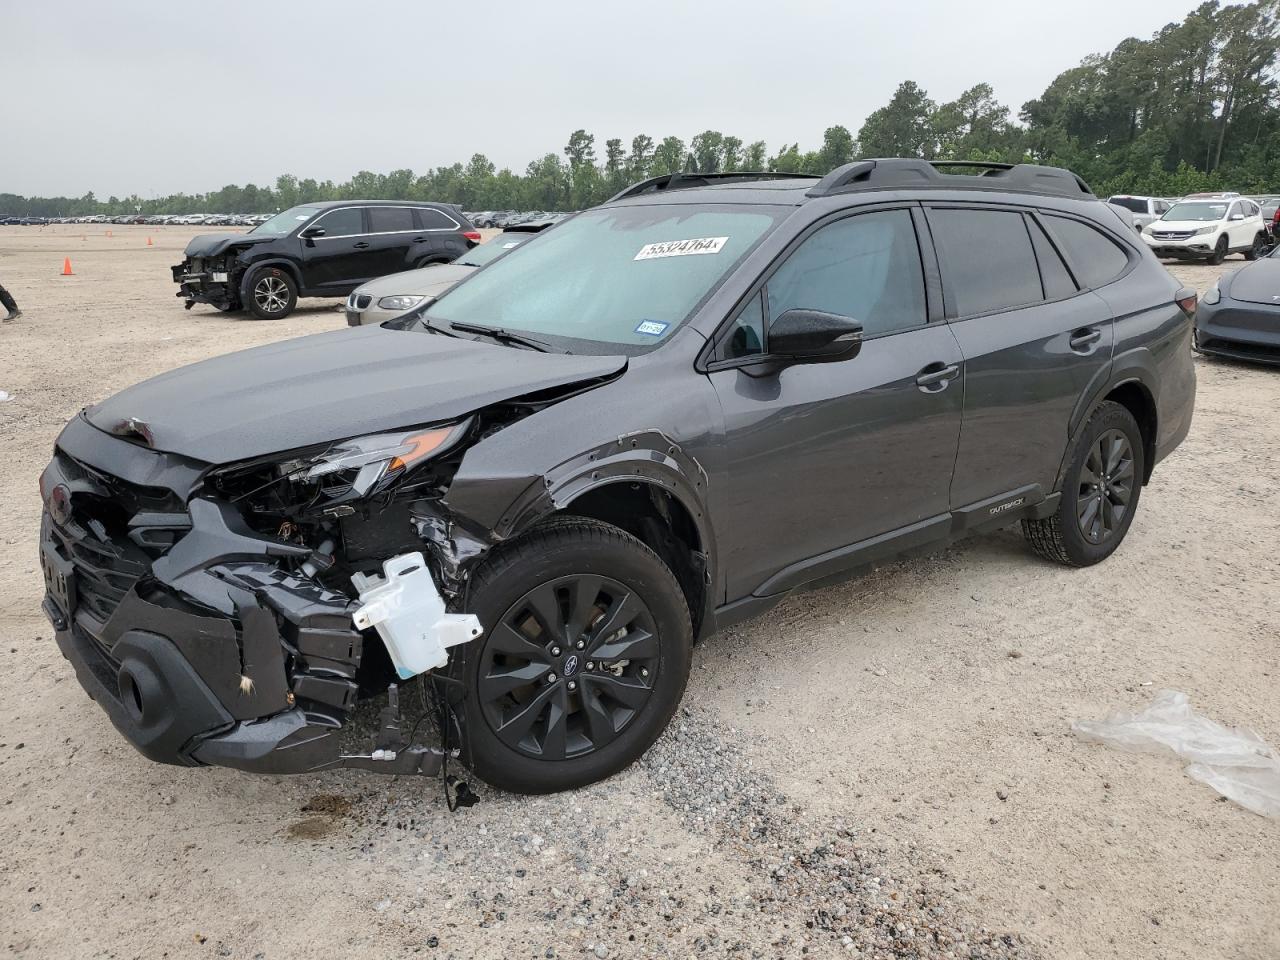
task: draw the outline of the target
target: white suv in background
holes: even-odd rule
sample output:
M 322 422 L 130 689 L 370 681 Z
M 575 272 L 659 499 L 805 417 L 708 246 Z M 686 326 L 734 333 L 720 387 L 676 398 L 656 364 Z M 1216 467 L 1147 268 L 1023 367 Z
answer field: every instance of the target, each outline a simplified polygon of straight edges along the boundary
M 1120 195 L 1114 195 L 1108 198 L 1107 202 L 1125 209 L 1132 213 L 1135 228 L 1139 231 L 1166 213 L 1172 205 L 1172 202 L 1161 198 L 1142 196 Z
M 1262 219 L 1260 206 L 1252 200 L 1237 197 L 1217 199 L 1190 199 L 1174 203 L 1162 217 L 1142 229 L 1142 238 L 1159 258 L 1202 259 L 1217 265 L 1230 253 L 1242 252 L 1247 260 L 1254 260 L 1265 254 L 1268 246 L 1267 231 Z

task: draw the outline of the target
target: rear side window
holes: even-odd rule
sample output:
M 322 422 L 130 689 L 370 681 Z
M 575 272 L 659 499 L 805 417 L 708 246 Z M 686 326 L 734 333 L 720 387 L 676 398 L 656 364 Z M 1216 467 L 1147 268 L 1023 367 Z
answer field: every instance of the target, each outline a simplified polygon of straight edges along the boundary
M 318 219 L 312 226 L 324 229 L 327 238 L 357 235 L 364 233 L 362 208 L 341 208 L 327 213 Z
M 451 230 L 458 229 L 460 225 L 454 220 L 439 210 L 432 208 L 420 208 L 416 211 L 420 224 L 419 229 L 437 230 Z
M 819 310 L 850 317 L 862 323 L 864 335 L 869 337 L 926 324 L 927 318 L 923 277 L 918 245 L 910 213 L 904 209 L 855 215 L 824 226 L 806 238 L 767 282 L 770 323 L 791 308 Z
M 412 207 L 372 207 L 370 211 L 370 233 L 407 232 L 415 230 Z
M 1033 220 L 1028 219 L 1027 224 L 1039 266 L 1046 299 L 1051 300 L 1073 295 L 1078 290 L 1064 262 L 1041 227 Z
M 1014 212 L 962 209 L 932 209 L 928 215 L 933 235 L 940 257 L 944 283 L 951 297 L 956 316 L 962 317 L 1032 304 L 1043 300 L 1040 276 L 1030 237 L 1022 215 Z
M 1047 219 L 1050 228 L 1070 262 L 1078 279 L 1086 286 L 1094 288 L 1107 284 L 1118 277 L 1128 265 L 1128 258 L 1119 245 L 1100 231 L 1082 222 L 1057 216 L 1049 215 Z

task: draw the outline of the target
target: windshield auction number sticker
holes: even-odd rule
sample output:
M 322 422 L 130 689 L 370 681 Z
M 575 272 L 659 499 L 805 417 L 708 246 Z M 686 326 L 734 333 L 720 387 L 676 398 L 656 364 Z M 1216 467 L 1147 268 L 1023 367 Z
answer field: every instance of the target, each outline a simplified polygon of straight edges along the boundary
M 641 248 L 632 260 L 637 261 L 669 257 L 705 254 L 718 254 L 728 240 L 728 237 L 712 237 L 650 243 Z

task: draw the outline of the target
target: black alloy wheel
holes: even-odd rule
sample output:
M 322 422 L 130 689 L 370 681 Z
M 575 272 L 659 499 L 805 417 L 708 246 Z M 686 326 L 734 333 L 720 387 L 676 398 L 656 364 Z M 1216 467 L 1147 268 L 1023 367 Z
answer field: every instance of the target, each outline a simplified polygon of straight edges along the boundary
M 1209 259 L 1210 265 L 1219 265 L 1224 261 L 1229 252 L 1228 240 L 1225 234 L 1219 237 L 1213 252 Z
M 495 549 L 472 575 L 465 605 L 481 619 L 485 633 L 452 654 L 446 676 L 463 759 L 488 784 L 520 793 L 544 793 L 584 786 L 613 775 L 640 757 L 663 731 L 680 702 L 691 668 L 693 634 L 687 597 L 672 570 L 650 547 L 619 527 L 585 517 L 563 516 L 545 520 L 524 535 Z
M 1102 544 L 1124 527 L 1135 482 L 1135 465 L 1132 447 L 1124 433 L 1117 429 L 1111 429 L 1102 434 L 1092 446 L 1080 474 L 1076 505 L 1076 516 L 1081 534 L 1092 544 Z
M 1146 451 L 1143 434 L 1131 411 L 1115 401 L 1103 401 L 1074 437 L 1061 483 L 1056 509 L 1049 515 L 1022 520 L 1023 533 L 1034 551 L 1044 558 L 1079 568 L 1101 562 L 1117 549 L 1134 521 L 1145 475 Z
M 651 698 L 660 667 L 653 614 L 636 593 L 612 578 L 594 574 L 574 574 L 539 584 L 512 604 L 490 632 L 476 679 L 479 697 L 489 727 L 509 748 L 539 760 L 563 760 L 584 756 L 613 742 Z

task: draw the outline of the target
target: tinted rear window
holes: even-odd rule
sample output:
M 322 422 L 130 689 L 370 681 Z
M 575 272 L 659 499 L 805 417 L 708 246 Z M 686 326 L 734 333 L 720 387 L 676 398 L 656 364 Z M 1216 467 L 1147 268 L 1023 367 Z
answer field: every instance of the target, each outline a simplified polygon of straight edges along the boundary
M 1056 216 L 1050 216 L 1046 219 L 1073 267 L 1077 277 L 1085 286 L 1098 287 L 1115 280 L 1127 267 L 1128 258 L 1119 246 L 1100 231 L 1079 221 Z
M 1078 290 L 1062 259 L 1040 226 L 1032 220 L 1028 225 L 1039 265 L 1046 299 L 1056 299 L 1074 294 Z
M 370 232 L 377 233 L 411 231 L 415 229 L 413 213 L 413 208 L 407 207 L 375 207 L 370 209 Z
M 451 230 L 459 228 L 459 224 L 441 211 L 431 208 L 419 208 L 417 212 L 422 229 L 446 229 Z
M 1021 214 L 1013 212 L 958 209 L 936 209 L 928 212 L 932 233 L 940 256 L 944 281 L 956 315 L 962 317 L 1035 303 L 1043 299 L 1040 277 L 1030 238 Z

